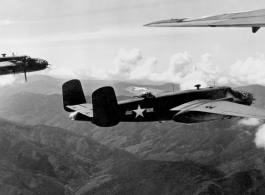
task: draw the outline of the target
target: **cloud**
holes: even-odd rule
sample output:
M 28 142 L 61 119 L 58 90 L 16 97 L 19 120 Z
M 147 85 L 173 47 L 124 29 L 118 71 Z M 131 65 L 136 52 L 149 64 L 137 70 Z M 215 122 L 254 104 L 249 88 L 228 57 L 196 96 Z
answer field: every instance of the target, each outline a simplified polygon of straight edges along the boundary
M 116 74 L 117 74 L 123 77 L 128 77 L 130 73 L 137 65 L 138 61 L 139 61 L 142 59 L 142 55 L 140 49 L 137 49 L 135 48 L 126 53 L 126 50 L 122 48 L 118 51 L 118 56 L 114 59 L 115 70 L 113 70 L 109 73 Z
M 133 80 L 142 79 L 151 78 L 154 71 L 154 67 L 155 67 L 157 63 L 157 59 L 153 57 L 150 57 L 141 65 L 136 66 L 134 69 L 133 68 L 129 74 L 128 80 L 129 79 Z
M 194 88 L 194 84 L 200 84 L 204 87 L 206 87 L 208 82 L 216 79 L 219 72 L 219 67 L 214 65 L 212 62 L 211 55 L 207 53 L 201 56 L 201 62 L 195 64 L 191 55 L 187 51 L 173 54 L 170 59 L 168 66 L 165 70 L 161 71 L 156 71 L 157 63 L 157 59 L 154 57 L 148 57 L 145 61 L 141 63 L 142 58 L 142 54 L 140 49 L 134 48 L 128 51 L 122 48 L 117 51 L 117 56 L 114 60 L 114 68 L 109 70 L 104 69 L 93 65 L 87 66 L 89 67 L 86 71 L 82 71 L 72 70 L 65 68 L 59 68 L 53 67 L 49 74 L 53 76 L 62 76 L 75 77 L 77 76 L 82 78 L 86 77 L 90 77 L 98 79 L 140 80 L 146 80 L 164 82 L 171 82 L 180 84 L 181 89 L 189 89 Z
M 191 63 L 192 63 L 192 56 L 185 51 L 186 52 L 181 53 L 177 53 L 172 55 L 170 61 L 169 65 L 168 72 L 170 72 L 174 74 L 180 73 L 182 74 L 186 74 L 191 71 L 192 71 L 193 67 Z
M 245 118 L 241 120 L 238 123 L 238 124 L 250 126 L 260 126 L 257 129 L 254 140 L 254 142 L 257 148 L 264 148 L 265 150 L 265 124 L 262 124 L 262 120 L 254 118 Z
M 83 71 L 65 68 L 59 68 L 52 67 L 52 70 L 47 74 L 54 76 L 58 76 L 86 78 L 89 77 L 97 79 L 133 80 L 145 80 L 163 82 L 170 82 L 180 84 L 181 90 L 188 89 L 193 89 L 195 84 L 200 84 L 205 88 L 209 83 L 213 84 L 213 81 L 216 81 L 216 85 L 231 85 L 229 84 L 237 85 L 258 84 L 265 85 L 265 61 L 263 53 L 258 53 L 256 59 L 249 57 L 245 62 L 238 60 L 228 68 L 229 71 L 225 73 L 221 71 L 219 66 L 213 63 L 212 56 L 208 53 L 203 54 L 200 61 L 196 62 L 193 61 L 193 57 L 186 51 L 173 54 L 170 58 L 167 66 L 161 71 L 157 71 L 158 62 L 156 57 L 147 57 L 146 60 L 142 61 L 143 57 L 140 49 L 134 48 L 128 51 L 122 48 L 117 51 L 117 57 L 113 60 L 114 68 L 108 70 L 94 65 L 87 65 L 87 69 Z
M 254 141 L 257 147 L 260 148 L 264 148 L 265 150 L 265 124 L 264 124 L 260 126 L 257 131 L 255 137 Z
M 265 150 L 265 124 L 262 124 L 262 120 L 254 118 L 245 118 L 241 120 L 238 123 L 238 124 L 250 126 L 260 126 L 257 129 L 256 133 L 255 134 L 254 142 L 257 148 L 264 148 Z
M 238 122 L 238 124 L 250 126 L 259 126 L 261 124 L 261 120 L 260 120 L 256 118 L 245 118 L 241 120 Z
M 0 78 L 0 86 L 2 86 L 11 85 L 15 80 L 16 79 L 14 75 L 1 75 Z
M 180 84 L 180 89 L 182 90 L 189 89 L 193 89 L 195 84 L 200 84 L 204 87 L 207 87 L 207 83 L 214 80 L 218 78 L 219 71 L 219 67 L 214 65 L 211 58 L 211 55 L 207 53 L 201 56 L 201 62 L 197 63 L 194 63 L 191 55 L 187 51 L 182 53 L 177 53 L 172 55 L 169 65 L 168 69 L 162 72 L 158 72 L 150 74 L 149 79 L 151 80 L 158 81 L 171 82 Z
M 51 76 L 60 77 L 67 77 L 74 78 L 76 77 L 76 73 L 75 75 L 74 70 L 68 69 L 70 68 L 60 67 L 52 66 L 50 70 L 49 69 L 47 74 Z
M 258 84 L 265 85 L 265 63 L 264 54 L 259 54 L 258 52 L 258 56 L 257 59 L 250 57 L 244 62 L 237 60 L 236 63 L 231 65 L 230 68 L 229 73 L 231 77 L 238 81 L 238 83 L 243 84 Z
M 90 77 L 92 77 L 97 79 L 104 80 L 110 78 L 109 75 L 108 71 L 107 71 L 104 69 L 100 67 L 90 66 L 89 70 L 87 71 L 86 72 L 85 76 Z M 83 73 L 79 72 L 78 71 L 79 75 Z

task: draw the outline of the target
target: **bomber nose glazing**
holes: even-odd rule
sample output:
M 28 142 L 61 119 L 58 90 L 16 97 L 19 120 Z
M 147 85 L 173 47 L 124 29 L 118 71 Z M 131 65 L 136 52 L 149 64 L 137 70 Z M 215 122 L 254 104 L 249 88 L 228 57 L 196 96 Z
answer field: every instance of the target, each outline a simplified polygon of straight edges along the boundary
M 246 103 L 246 104 L 251 105 L 254 99 L 253 94 L 245 91 L 239 90 L 234 90 L 236 96 Z
M 48 62 L 45 60 L 37 58 L 36 61 L 38 63 L 44 65 L 48 65 Z
M 35 64 L 37 64 L 44 68 L 44 69 L 47 68 L 50 64 L 45 60 L 38 58 L 34 58 Z

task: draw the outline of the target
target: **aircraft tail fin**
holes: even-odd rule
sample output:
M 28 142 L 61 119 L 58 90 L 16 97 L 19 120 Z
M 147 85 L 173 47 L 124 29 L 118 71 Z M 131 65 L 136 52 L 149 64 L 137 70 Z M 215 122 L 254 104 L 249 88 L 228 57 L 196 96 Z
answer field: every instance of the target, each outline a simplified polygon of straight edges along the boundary
M 109 86 L 107 86 L 98 89 L 92 93 L 93 114 L 93 123 L 99 126 L 103 127 L 107 127 L 114 126 L 118 124 L 120 120 L 119 115 L 120 115 L 117 101 L 115 93 L 113 88 Z
M 80 81 L 76 79 L 68 81 L 67 82 L 63 84 L 62 88 L 63 94 L 63 103 L 64 109 L 68 112 L 72 112 L 75 111 L 67 107 L 68 106 L 77 105 L 86 103 L 86 101 Z

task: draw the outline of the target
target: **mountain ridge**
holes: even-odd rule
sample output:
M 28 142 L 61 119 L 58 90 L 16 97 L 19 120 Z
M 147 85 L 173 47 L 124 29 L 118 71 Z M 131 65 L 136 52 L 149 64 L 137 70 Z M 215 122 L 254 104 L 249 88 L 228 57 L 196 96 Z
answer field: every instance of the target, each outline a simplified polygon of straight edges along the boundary
M 43 125 L 38 125 L 32 126 L 19 124 L 0 119 L 0 190 L 7 195 L 20 194 L 27 194 L 31 195 L 36 194 L 46 195 L 59 194 L 66 195 L 109 194 L 130 194 L 155 195 L 162 194 L 166 195 L 173 194 L 213 194 L 213 188 L 216 194 L 225 193 L 242 194 L 241 191 L 252 190 L 264 192 L 264 179 L 259 171 L 253 170 L 246 172 L 240 172 L 227 176 L 221 171 L 211 166 L 185 160 L 183 161 L 173 162 L 149 160 L 141 160 L 135 157 L 131 154 L 125 151 L 105 146 L 88 137 L 79 135 L 67 130 Z M 250 182 L 246 184 L 239 179 L 243 177 Z M 234 184 L 240 185 L 238 189 L 233 188 Z M 255 178 L 256 184 L 251 179 L 251 174 Z

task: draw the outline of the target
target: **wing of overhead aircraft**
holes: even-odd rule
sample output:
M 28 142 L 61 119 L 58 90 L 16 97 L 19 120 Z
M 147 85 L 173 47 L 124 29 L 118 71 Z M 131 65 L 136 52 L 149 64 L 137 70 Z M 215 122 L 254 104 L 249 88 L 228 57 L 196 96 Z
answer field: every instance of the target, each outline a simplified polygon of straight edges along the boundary
M 17 65 L 13 62 L 9 61 L 2 61 L 4 62 L 0 62 L 0 68 L 3 67 L 14 67 Z
M 252 32 L 255 33 L 259 30 L 260 27 L 264 27 L 265 25 L 265 9 L 260 9 L 262 10 L 256 10 L 243 12 L 233 13 L 223 14 L 219 15 L 207 16 L 193 18 L 173 19 L 167 20 L 163 20 L 151 23 L 145 25 L 143 26 L 154 27 L 250 27 L 252 28 Z
M 171 109 L 171 111 L 180 111 L 175 115 L 180 115 L 184 113 L 195 111 L 200 112 L 210 113 L 217 114 L 242 117 L 254 118 L 265 119 L 265 110 L 240 104 L 222 100 L 196 100 L 181 105 Z

